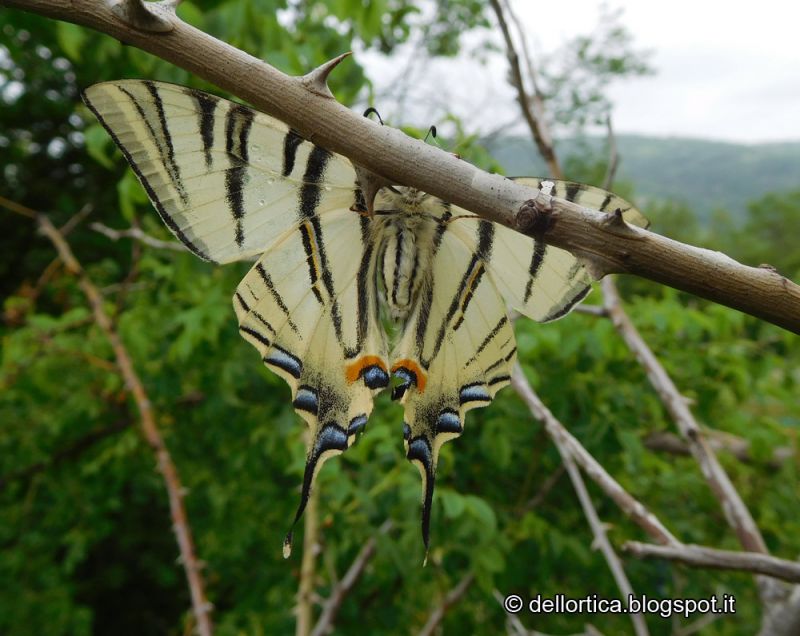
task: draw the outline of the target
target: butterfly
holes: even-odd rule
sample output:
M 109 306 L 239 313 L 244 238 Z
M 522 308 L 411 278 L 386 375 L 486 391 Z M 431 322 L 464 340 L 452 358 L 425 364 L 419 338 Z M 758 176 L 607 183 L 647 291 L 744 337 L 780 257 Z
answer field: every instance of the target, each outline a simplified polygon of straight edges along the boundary
M 83 92 L 83 100 L 118 145 L 165 224 L 189 250 L 204 260 L 220 263 L 251 259 L 257 261 L 235 291 L 233 303 L 241 335 L 256 348 L 265 365 L 289 383 L 295 410 L 309 427 L 310 438 L 299 506 L 284 543 L 284 557 L 291 553 L 292 530 L 304 511 L 316 475 L 326 460 L 348 449 L 366 425 L 376 393 L 394 384 L 390 396 L 404 407 L 403 436 L 407 458 L 418 467 L 422 478 L 422 536 L 427 554 L 437 458 L 442 444 L 463 434 L 466 411 L 489 404 L 500 389 L 508 384 L 517 351 L 508 308 L 544 323 L 565 316 L 590 290 L 591 276 L 572 254 L 491 222 L 419 190 L 400 186 L 382 186 L 368 206 L 357 169 L 349 160 L 312 143 L 280 121 L 244 106 L 195 89 L 151 81 L 126 80 L 97 84 Z M 626 222 L 644 226 L 647 220 L 627 202 L 609 192 L 577 183 L 526 178 L 520 182 L 600 211 L 621 211 Z

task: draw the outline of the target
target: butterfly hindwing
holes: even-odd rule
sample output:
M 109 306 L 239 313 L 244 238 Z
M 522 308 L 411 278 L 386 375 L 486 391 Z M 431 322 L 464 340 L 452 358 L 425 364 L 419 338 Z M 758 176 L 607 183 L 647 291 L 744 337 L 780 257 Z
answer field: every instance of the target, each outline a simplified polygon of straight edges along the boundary
M 303 218 L 297 227 L 262 256 L 238 287 L 234 301 L 242 335 L 256 347 L 266 365 L 285 379 L 291 388 L 294 408 L 309 426 L 310 442 L 300 504 L 295 519 L 299 519 L 306 504 L 315 475 L 328 458 L 344 451 L 364 426 L 371 411 L 373 392 L 387 386 L 389 380 L 385 339 L 378 320 L 374 283 L 376 260 L 368 218 L 346 209 L 319 217 Z M 288 552 L 291 542 L 291 531 L 285 543 Z
M 501 293 L 509 307 L 536 321 L 545 322 L 561 318 L 572 310 L 591 290 L 592 277 L 578 259 L 569 252 L 534 239 L 497 224 L 495 234 L 495 247 L 487 264 Z M 549 180 L 552 187 L 549 193 L 587 207 L 607 212 L 621 211 L 626 222 L 645 228 L 649 222 L 624 199 L 602 189 L 574 182 Z M 477 249 L 478 241 L 473 225 L 479 222 L 478 217 L 463 209 L 453 208 L 457 216 L 451 229 L 470 249 Z M 548 180 L 532 178 L 518 178 L 517 181 L 538 189 Z
M 241 105 L 189 88 L 147 81 L 122 81 L 98 84 L 84 92 L 84 100 L 119 145 L 165 223 L 192 252 L 210 261 L 225 262 L 261 256 L 234 293 L 233 302 L 243 337 L 256 347 L 266 365 L 286 380 L 291 389 L 294 408 L 309 425 L 310 441 L 300 503 L 294 522 L 302 515 L 317 471 L 326 459 L 345 450 L 364 426 L 371 411 L 373 393 L 389 384 L 385 337 L 379 323 L 374 281 L 377 261 L 370 218 L 353 210 L 361 208 L 355 173 L 349 161 L 308 142 L 280 122 Z M 291 545 L 291 530 L 283 546 L 287 556 Z
M 430 278 L 423 285 L 414 310 L 392 355 L 392 371 L 403 383 L 395 389 L 393 397 L 401 400 L 405 410 L 404 437 L 408 459 L 419 468 L 423 481 L 422 533 L 424 542 L 428 546 L 430 513 L 439 450 L 443 443 L 459 436 L 464 431 L 464 415 L 469 409 L 487 405 L 499 389 L 508 384 L 516 350 L 513 333 L 502 298 L 486 266 L 494 247 L 495 224 L 483 220 L 471 226 L 476 233 L 476 247 L 472 250 L 449 230 L 453 223 L 443 218 L 440 223 L 428 274 Z

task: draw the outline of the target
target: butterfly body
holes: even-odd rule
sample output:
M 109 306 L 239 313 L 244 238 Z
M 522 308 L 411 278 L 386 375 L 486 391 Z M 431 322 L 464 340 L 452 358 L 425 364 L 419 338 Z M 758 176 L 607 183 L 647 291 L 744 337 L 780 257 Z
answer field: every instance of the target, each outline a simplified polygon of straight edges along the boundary
M 279 121 L 241 105 L 185 87 L 147 81 L 125 80 L 94 85 L 82 97 L 121 149 L 166 225 L 195 255 L 219 263 L 258 258 L 236 290 L 233 301 L 241 335 L 256 348 L 264 364 L 288 383 L 294 408 L 309 427 L 310 441 L 296 522 L 302 514 L 316 474 L 327 459 L 348 449 L 368 421 L 375 393 L 388 387 L 391 375 L 397 379 L 391 395 L 404 406 L 403 435 L 407 458 L 418 467 L 423 479 L 422 532 L 427 547 L 437 457 L 442 444 L 463 434 L 466 410 L 489 404 L 498 390 L 508 384 L 517 346 L 506 309 L 512 308 L 540 322 L 565 316 L 589 291 L 591 279 L 579 261 L 569 253 L 490 222 L 411 187 L 385 187 L 378 191 L 371 211 L 367 211 L 355 168 L 347 159 L 313 144 Z M 599 210 L 620 210 L 627 222 L 645 226 L 646 220 L 625 201 L 605 191 L 578 183 L 523 179 L 534 189 L 546 183 L 551 193 Z M 395 326 L 388 335 L 383 317 L 389 317 Z M 291 531 L 284 542 L 284 555 L 291 550 Z

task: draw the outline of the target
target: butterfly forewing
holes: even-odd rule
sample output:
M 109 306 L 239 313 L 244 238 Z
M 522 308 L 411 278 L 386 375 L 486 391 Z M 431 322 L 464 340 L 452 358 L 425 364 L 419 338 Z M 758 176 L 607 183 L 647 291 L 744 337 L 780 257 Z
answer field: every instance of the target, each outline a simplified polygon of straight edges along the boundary
M 320 163 L 312 160 L 316 146 L 303 139 L 281 122 L 242 105 L 193 89 L 159 82 L 128 80 L 94 85 L 84 92 L 83 99 L 120 147 L 165 223 L 188 248 L 202 258 L 220 263 L 251 258 L 264 252 L 279 237 L 296 223 L 295 211 L 305 182 L 315 177 Z M 315 206 L 318 213 L 352 206 L 355 174 L 350 163 L 344 158 L 329 154 L 324 166 L 325 188 Z

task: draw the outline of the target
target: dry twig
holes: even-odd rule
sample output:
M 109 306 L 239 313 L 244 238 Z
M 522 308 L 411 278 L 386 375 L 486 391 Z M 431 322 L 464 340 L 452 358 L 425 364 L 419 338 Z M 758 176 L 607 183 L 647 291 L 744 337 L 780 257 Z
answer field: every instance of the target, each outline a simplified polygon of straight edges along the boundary
M 163 249 L 184 252 L 188 252 L 181 244 L 174 241 L 164 241 L 157 239 L 142 231 L 141 229 L 133 227 L 126 230 L 116 230 L 98 222 L 93 222 L 89 227 L 93 230 L 98 232 L 115 241 L 125 238 L 131 238 L 151 247 L 158 249 Z
M 554 151 L 546 126 L 542 126 L 541 119 L 535 111 L 531 99 L 525 87 L 518 54 L 510 32 L 508 26 L 503 8 L 498 0 L 490 0 L 505 41 L 510 70 L 510 82 L 517 92 L 517 100 L 540 154 L 547 164 L 550 171 L 550 176 L 560 179 L 564 177 Z M 526 59 L 528 67 L 532 71 L 532 64 L 526 50 Z
M 367 565 L 375 555 L 377 541 L 374 535 L 364 544 L 344 576 L 337 582 L 323 606 L 322 612 L 310 636 L 324 636 L 332 631 L 339 609 L 346 596 L 356 584 Z M 385 534 L 391 529 L 393 524 L 391 520 L 386 520 L 378 530 L 378 534 Z
M 644 368 L 648 378 L 675 422 L 684 440 L 688 445 L 712 491 L 719 501 L 730 526 L 734 529 L 743 548 L 748 551 L 764 554 L 768 552 L 762 536 L 749 511 L 721 465 L 687 405 L 686 400 L 680 393 L 657 358 L 638 332 L 623 308 L 615 285 L 611 277 L 602 281 L 604 305 L 616 329 Z
M 631 519 L 660 544 L 676 546 L 682 545 L 669 531 L 653 513 L 626 491 L 566 429 L 563 425 L 547 408 L 533 390 L 525 378 L 522 370 L 518 362 L 512 375 L 511 384 L 529 408 L 536 419 L 543 423 L 548 433 L 563 455 L 568 453 L 586 473 Z
M 800 583 L 800 563 L 783 559 L 760 553 L 721 550 L 692 544 L 684 544 L 680 546 L 662 546 L 632 541 L 622 545 L 625 551 L 639 558 L 653 557 L 666 559 L 696 567 L 727 570 L 741 570 L 764 575 L 794 583 Z
M 437 628 L 441 623 L 447 611 L 462 598 L 474 580 L 474 575 L 470 573 L 463 577 L 459 583 L 452 589 L 448 592 L 441 602 L 431 613 L 428 619 L 423 627 L 420 631 L 418 636 L 432 636 Z
M 189 585 L 194 616 L 199 634 L 203 636 L 212 636 L 213 630 L 210 614 L 211 605 L 206 598 L 199 562 L 196 556 L 191 531 L 183 502 L 184 490 L 177 470 L 155 422 L 155 418 L 149 398 L 124 345 L 103 307 L 102 295 L 83 270 L 61 233 L 45 216 L 18 204 L 9 206 L 5 200 L 0 200 L 5 207 L 35 220 L 43 234 L 51 241 L 68 271 L 75 276 L 90 306 L 96 323 L 111 345 L 120 372 L 139 412 L 141 428 L 145 439 L 156 455 L 158 468 L 162 475 L 168 495 L 173 527 L 179 545 L 181 560 Z

